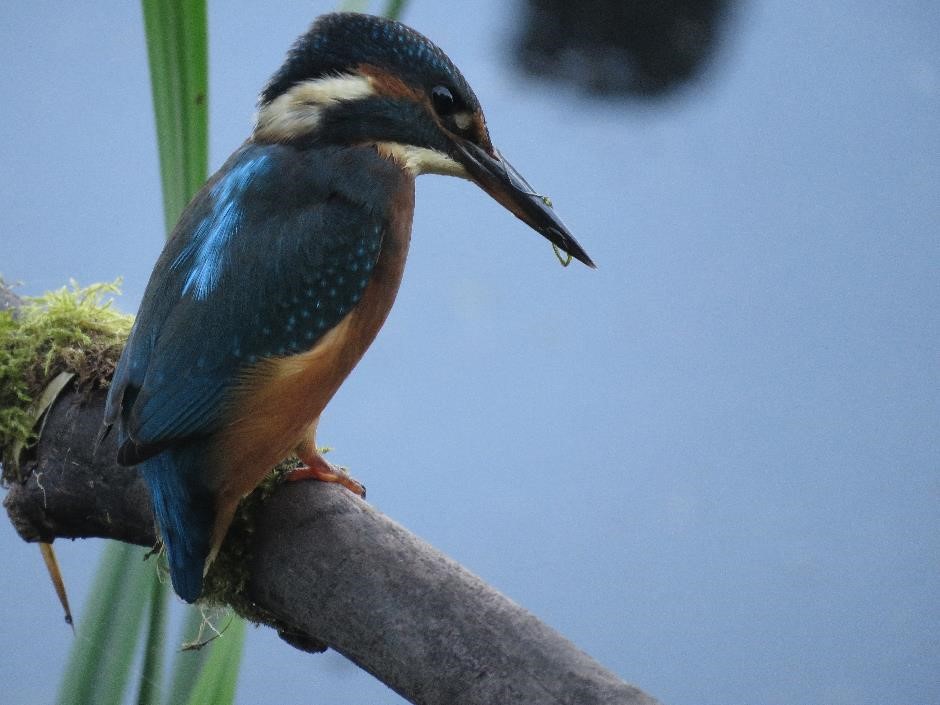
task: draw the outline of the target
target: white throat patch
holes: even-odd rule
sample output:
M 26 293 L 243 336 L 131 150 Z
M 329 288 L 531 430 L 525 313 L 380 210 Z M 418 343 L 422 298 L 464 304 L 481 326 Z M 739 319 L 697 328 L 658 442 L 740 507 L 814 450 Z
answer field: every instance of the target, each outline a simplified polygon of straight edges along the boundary
M 453 176 L 469 179 L 470 177 L 463 165 L 442 152 L 429 148 L 390 142 L 380 142 L 376 145 L 380 154 L 397 162 L 414 176 L 422 174 L 435 174 Z

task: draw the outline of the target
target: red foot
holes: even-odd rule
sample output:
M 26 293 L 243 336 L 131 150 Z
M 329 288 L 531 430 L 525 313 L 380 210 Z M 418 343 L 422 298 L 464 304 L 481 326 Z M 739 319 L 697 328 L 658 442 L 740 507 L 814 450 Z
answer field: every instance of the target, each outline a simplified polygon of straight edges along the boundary
M 289 472 L 286 478 L 289 481 L 298 481 L 310 479 L 325 482 L 339 483 L 347 489 L 362 498 L 366 497 L 366 488 L 360 483 L 354 479 L 344 470 L 329 463 L 317 454 L 313 462 Z

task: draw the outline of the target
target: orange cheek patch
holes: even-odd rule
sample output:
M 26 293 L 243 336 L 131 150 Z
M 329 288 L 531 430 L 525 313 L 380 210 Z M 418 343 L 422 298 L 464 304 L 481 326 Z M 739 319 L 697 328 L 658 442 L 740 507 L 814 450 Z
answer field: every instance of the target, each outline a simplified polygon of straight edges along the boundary
M 471 132 L 477 136 L 478 144 L 491 155 L 493 154 L 493 146 L 489 136 L 484 117 L 482 113 L 476 113 L 472 115 L 472 120 L 471 124 L 472 128 Z
M 426 98 L 423 92 L 410 86 L 398 78 L 370 64 L 360 64 L 356 68 L 361 74 L 370 78 L 377 94 L 397 99 L 403 98 L 417 102 L 424 102 Z

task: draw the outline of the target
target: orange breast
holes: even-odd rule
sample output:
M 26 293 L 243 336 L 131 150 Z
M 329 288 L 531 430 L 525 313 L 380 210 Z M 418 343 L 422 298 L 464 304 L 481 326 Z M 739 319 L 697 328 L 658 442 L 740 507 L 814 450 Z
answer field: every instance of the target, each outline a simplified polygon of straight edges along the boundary
M 394 215 L 384 236 L 378 260 L 361 300 L 340 323 L 321 338 L 313 348 L 301 354 L 264 361 L 254 368 L 233 396 L 232 408 L 238 410 L 238 416 L 217 436 L 216 453 L 218 458 L 210 472 L 220 505 L 220 519 L 226 522 L 224 506 L 233 503 L 256 487 L 273 466 L 289 455 L 313 430 L 322 411 L 368 348 L 386 319 L 399 288 L 409 245 L 414 203 L 414 179 L 406 174 L 391 211 Z

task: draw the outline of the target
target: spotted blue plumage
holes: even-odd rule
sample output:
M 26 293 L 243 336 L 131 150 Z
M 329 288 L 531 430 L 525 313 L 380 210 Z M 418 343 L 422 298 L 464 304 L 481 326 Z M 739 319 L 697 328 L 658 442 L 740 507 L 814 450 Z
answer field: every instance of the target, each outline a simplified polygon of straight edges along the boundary
M 254 178 L 262 177 L 269 167 L 270 155 L 262 153 L 247 158 L 214 184 L 210 191 L 213 202 L 212 209 L 198 225 L 191 240 L 178 255 L 171 265 L 174 269 L 187 268 L 188 274 L 183 284 L 182 292 L 191 294 L 197 299 L 204 300 L 218 283 L 221 271 L 225 264 L 227 244 L 239 226 L 242 214 L 241 196 Z
M 128 435 L 138 446 L 155 447 L 193 431 L 208 432 L 218 426 L 222 397 L 246 364 L 307 349 L 346 315 L 361 297 L 375 263 L 389 215 L 364 205 L 390 201 L 390 197 L 370 192 L 393 189 L 393 169 L 371 149 L 322 149 L 305 153 L 277 145 L 247 145 L 235 153 L 187 209 L 153 273 L 125 354 L 114 378 L 136 390 L 134 403 L 126 410 Z M 238 225 L 214 240 L 219 249 L 209 276 L 195 278 L 187 263 L 209 273 L 210 266 L 195 256 L 212 248 L 202 238 L 204 222 L 219 222 L 219 202 L 239 205 Z M 357 172 L 330 166 L 333 159 L 365 162 L 355 168 L 372 171 L 375 177 L 368 184 L 343 182 L 337 174 Z M 189 281 L 210 283 L 202 297 L 186 294 Z M 115 418 L 119 409 L 112 403 L 108 414 Z
M 228 399 L 247 372 L 267 358 L 296 354 L 312 348 L 358 304 L 371 280 L 392 215 L 386 210 L 400 187 L 401 171 L 370 147 L 323 147 L 300 151 L 289 146 L 248 143 L 235 153 L 188 206 L 153 272 L 129 341 L 115 372 L 106 407 L 106 423 L 118 422 L 119 461 L 138 465 L 151 493 L 164 542 L 170 555 L 171 575 L 176 592 L 189 601 L 198 597 L 215 514 L 212 489 L 204 484 L 213 433 L 227 423 Z

